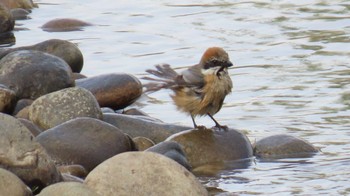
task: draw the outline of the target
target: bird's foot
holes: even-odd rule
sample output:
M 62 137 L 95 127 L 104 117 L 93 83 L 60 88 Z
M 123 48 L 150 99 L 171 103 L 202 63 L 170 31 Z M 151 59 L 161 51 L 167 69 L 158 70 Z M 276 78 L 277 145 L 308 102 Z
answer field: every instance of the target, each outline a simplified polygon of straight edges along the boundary
M 212 128 L 213 130 L 220 131 L 228 131 L 229 128 L 227 127 L 229 126 L 217 124 L 213 127 Z

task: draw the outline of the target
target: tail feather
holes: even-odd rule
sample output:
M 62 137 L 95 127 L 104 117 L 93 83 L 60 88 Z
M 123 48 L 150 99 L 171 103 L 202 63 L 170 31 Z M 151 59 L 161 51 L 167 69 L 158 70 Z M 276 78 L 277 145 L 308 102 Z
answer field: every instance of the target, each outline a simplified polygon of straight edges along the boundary
M 159 78 L 143 77 L 142 79 L 153 81 L 155 81 L 156 82 L 152 82 L 142 85 L 146 88 L 144 92 L 152 92 L 157 91 L 163 88 L 170 88 L 176 85 L 176 81 L 179 76 L 179 74 L 171 68 L 169 64 L 160 64 L 162 65 L 157 65 L 155 66 L 156 70 L 147 70 L 145 71 Z

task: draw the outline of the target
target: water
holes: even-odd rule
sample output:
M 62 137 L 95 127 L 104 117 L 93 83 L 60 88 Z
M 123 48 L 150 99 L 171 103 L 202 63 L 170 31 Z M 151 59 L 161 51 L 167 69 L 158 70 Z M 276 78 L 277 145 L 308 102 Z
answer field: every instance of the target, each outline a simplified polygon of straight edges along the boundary
M 154 64 L 168 62 L 174 67 L 180 69 L 198 62 L 203 51 L 209 46 L 221 46 L 228 51 L 236 68 L 229 70 L 235 85 L 232 93 L 226 98 L 224 108 L 215 116 L 219 122 L 244 131 L 252 142 L 269 135 L 284 133 L 305 139 L 323 151 L 312 158 L 302 159 L 286 159 L 267 162 L 255 160 L 248 168 L 224 171 L 213 176 L 201 177 L 201 181 L 207 186 L 243 195 L 350 195 L 350 186 L 348 180 L 350 176 L 350 64 L 350 0 L 329 0 L 289 1 L 283 0 L 223 1 L 208 1 L 204 0 L 180 1 L 164 0 L 160 1 L 142 0 L 137 1 L 87 0 L 36 0 L 41 8 L 32 10 L 31 20 L 17 21 L 17 27 L 28 29 L 14 32 L 18 43 L 13 47 L 33 44 L 52 38 L 65 39 L 77 43 L 84 55 L 85 63 L 82 73 L 90 76 L 114 72 L 127 72 L 142 78 L 145 69 L 151 68 Z M 170 91 L 164 90 L 141 98 L 135 106 L 155 117 L 167 122 L 192 126 L 191 118 L 175 110 L 168 95 Z M 53 33 L 43 32 L 39 26 L 54 18 L 77 18 L 96 25 L 87 27 L 82 31 Z M 197 123 L 209 126 L 214 125 L 209 118 L 199 118 Z

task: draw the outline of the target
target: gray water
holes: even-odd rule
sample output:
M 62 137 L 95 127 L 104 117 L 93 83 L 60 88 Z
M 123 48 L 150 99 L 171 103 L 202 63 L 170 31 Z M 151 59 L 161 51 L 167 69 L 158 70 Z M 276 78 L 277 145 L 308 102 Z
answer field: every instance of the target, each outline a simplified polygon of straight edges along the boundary
M 224 108 L 215 116 L 221 123 L 244 131 L 252 142 L 267 136 L 277 134 L 288 134 L 305 139 L 321 149 L 321 153 L 311 158 L 295 159 L 285 159 L 267 162 L 256 160 L 247 168 L 223 171 L 213 176 L 201 177 L 201 181 L 207 186 L 242 195 L 350 195 L 350 143 L 350 1 L 343 0 L 329 0 L 289 1 L 283 0 L 223 1 L 208 1 L 202 0 L 182 1 L 160 0 L 117 1 L 109 0 L 36 0 L 40 8 L 33 10 L 30 20 L 17 21 L 17 26 L 26 29 L 15 32 L 17 43 L 14 47 L 33 44 L 52 38 L 69 40 L 77 44 L 84 55 L 85 63 L 82 73 L 89 76 L 115 72 L 123 72 L 142 77 L 145 70 L 158 63 L 169 63 L 180 70 L 185 67 L 197 63 L 206 47 L 220 46 L 227 50 L 236 67 L 229 71 L 234 83 L 233 93 L 226 98 Z M 192 126 L 191 118 L 177 111 L 169 98 L 169 91 L 163 90 L 140 99 L 134 106 L 166 122 Z M 74 18 L 95 24 L 80 31 L 49 33 L 41 30 L 40 26 L 54 18 Z M 197 123 L 209 126 L 214 125 L 210 119 L 204 117 L 199 119 Z

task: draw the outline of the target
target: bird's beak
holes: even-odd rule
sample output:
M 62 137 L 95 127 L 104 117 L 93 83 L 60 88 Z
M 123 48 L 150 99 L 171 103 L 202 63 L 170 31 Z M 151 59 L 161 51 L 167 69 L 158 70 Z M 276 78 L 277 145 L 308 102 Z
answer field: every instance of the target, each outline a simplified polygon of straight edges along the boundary
M 229 61 L 228 61 L 226 65 L 226 67 L 230 67 L 233 66 L 233 63 Z

